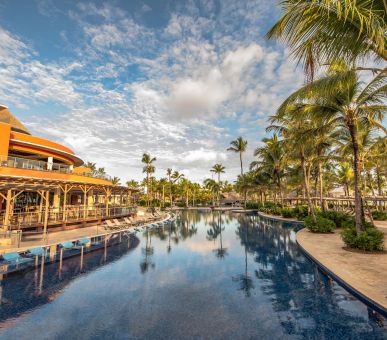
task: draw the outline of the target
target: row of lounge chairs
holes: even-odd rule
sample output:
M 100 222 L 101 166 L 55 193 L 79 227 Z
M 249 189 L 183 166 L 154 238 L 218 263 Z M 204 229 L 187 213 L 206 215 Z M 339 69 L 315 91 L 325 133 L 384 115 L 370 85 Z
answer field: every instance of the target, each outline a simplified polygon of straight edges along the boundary
M 144 219 L 137 220 L 132 217 L 126 217 L 121 220 L 121 221 L 117 219 L 105 220 L 105 224 L 104 225 L 106 230 L 124 230 L 129 228 L 139 226 L 148 223 L 152 222 L 160 218 L 160 216 L 156 216 L 152 215 L 152 217 Z

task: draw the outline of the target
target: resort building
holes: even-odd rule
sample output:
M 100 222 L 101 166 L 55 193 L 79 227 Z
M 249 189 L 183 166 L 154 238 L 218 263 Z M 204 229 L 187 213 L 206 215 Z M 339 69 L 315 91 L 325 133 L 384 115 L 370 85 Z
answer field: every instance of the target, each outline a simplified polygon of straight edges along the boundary
M 83 161 L 72 150 L 58 143 L 31 135 L 21 122 L 11 114 L 7 107 L 0 105 L 0 226 L 2 231 L 0 239 L 0 244 L 10 244 L 23 234 L 41 234 L 43 238 L 51 231 L 56 231 L 93 225 L 113 216 L 124 216 L 131 213 L 131 209 L 134 189 L 121 186 L 115 186 L 106 176 L 96 176 L 91 169 L 83 166 Z

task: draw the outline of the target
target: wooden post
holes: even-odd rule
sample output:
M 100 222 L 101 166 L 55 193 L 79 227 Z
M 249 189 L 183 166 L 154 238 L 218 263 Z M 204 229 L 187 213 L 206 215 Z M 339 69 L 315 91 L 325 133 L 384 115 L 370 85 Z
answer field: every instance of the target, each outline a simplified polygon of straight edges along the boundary
M 47 242 L 48 241 L 47 234 L 48 217 L 49 209 L 49 191 L 47 190 L 45 194 L 45 208 L 44 221 L 43 228 L 44 226 L 43 233 L 43 240 Z
M 7 232 L 10 228 L 9 224 L 11 215 L 11 208 L 12 190 L 10 189 L 7 190 L 6 203 L 6 209 L 5 213 L 4 222 L 5 229 Z

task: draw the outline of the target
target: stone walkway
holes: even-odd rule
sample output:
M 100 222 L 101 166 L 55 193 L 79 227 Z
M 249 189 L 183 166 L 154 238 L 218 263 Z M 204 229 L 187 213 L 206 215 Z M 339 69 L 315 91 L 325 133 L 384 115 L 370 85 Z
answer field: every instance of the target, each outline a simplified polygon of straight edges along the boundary
M 343 249 L 344 244 L 340 236 L 340 231 L 330 234 L 323 234 L 311 233 L 306 229 L 302 229 L 296 235 L 297 241 L 303 249 L 323 265 L 353 288 L 381 306 L 387 309 L 387 252 L 381 253 L 370 253 L 351 251 Z M 382 222 L 376 222 L 377 227 L 385 233 L 384 248 L 387 249 L 387 221 Z

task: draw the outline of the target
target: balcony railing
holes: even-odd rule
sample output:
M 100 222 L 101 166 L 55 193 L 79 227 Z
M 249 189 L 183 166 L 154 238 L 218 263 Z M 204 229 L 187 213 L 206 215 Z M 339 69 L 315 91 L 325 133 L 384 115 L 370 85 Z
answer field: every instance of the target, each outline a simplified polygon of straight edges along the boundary
M 48 213 L 48 223 L 58 222 L 62 222 L 80 221 L 90 219 L 125 216 L 135 212 L 137 208 L 130 206 L 117 206 L 109 207 L 106 211 L 106 207 L 86 207 L 86 209 L 82 206 L 67 206 L 64 210 L 63 207 L 57 208 L 50 207 Z M 44 219 L 44 211 L 38 211 L 38 206 L 35 211 L 25 212 L 14 212 L 10 219 L 9 226 L 11 230 L 19 229 L 36 226 L 38 224 L 42 224 Z M 0 211 L 0 224 L 3 224 L 5 211 Z
M 70 165 L 59 163 L 51 163 L 43 161 L 34 160 L 26 158 L 17 157 L 11 156 L 6 157 L 0 157 L 0 166 L 7 167 L 25 169 L 41 171 L 46 171 L 62 173 L 68 174 L 72 174 L 74 173 Z M 102 174 L 101 175 L 95 174 L 83 173 L 85 174 L 77 174 L 76 175 L 95 178 L 106 180 L 111 180 L 110 176 Z

